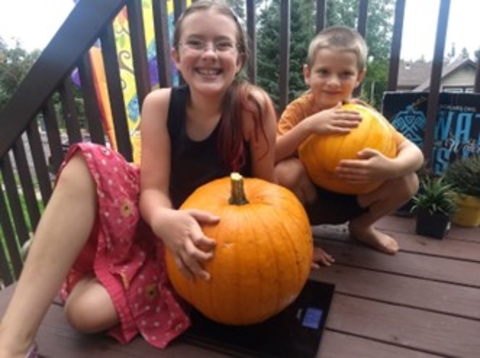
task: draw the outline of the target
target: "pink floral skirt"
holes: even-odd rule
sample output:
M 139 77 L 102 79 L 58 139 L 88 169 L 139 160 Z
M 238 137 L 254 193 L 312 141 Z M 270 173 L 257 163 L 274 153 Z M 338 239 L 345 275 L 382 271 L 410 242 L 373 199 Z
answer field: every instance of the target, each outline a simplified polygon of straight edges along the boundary
M 120 320 L 120 324 L 107 332 L 121 343 L 128 343 L 139 333 L 153 346 L 163 348 L 172 340 L 184 332 L 190 325 L 190 320 L 182 309 L 168 280 L 165 268 L 163 243 L 140 218 L 138 205 L 139 195 L 139 168 L 129 163 L 119 154 L 103 146 L 89 143 L 82 143 L 72 146 L 59 172 L 77 151 L 82 152 L 97 187 L 97 217 L 89 239 L 70 271 L 61 289 L 61 296 L 65 301 L 77 281 L 87 275 L 94 275 L 107 290 L 116 308 Z

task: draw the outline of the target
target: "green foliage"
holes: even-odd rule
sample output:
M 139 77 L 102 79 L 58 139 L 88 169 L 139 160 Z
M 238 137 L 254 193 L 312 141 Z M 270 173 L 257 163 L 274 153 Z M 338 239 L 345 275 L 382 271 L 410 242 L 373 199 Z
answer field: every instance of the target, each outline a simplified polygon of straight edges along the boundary
M 394 0 L 369 0 L 366 40 L 369 47 L 369 57 L 366 77 L 363 82 L 360 97 L 379 109 L 387 83 L 388 67 L 393 27 Z M 279 78 L 280 50 L 280 0 L 272 0 L 268 2 L 262 2 L 262 10 L 257 19 L 259 27 L 257 34 L 257 60 L 258 84 L 270 94 L 275 103 L 279 103 L 279 92 L 278 88 Z M 291 14 L 289 86 L 289 102 L 296 98 L 307 89 L 303 78 L 302 67 L 305 62 L 308 46 L 316 31 L 315 15 L 315 0 L 291 0 Z M 342 25 L 356 28 L 359 0 L 327 0 L 327 26 Z
M 474 56 L 477 61 L 480 59 L 480 48 L 474 51 Z
M 40 51 L 36 50 L 30 53 L 21 47 L 21 45 L 18 41 L 13 48 L 9 47 L 5 41 L 0 36 L 0 112 L 17 89 L 20 84 L 40 55 Z M 74 102 L 78 117 L 80 121 L 81 128 L 86 128 L 85 107 L 82 94 L 80 89 L 74 86 L 73 89 Z M 60 96 L 56 93 L 52 98 L 56 112 L 58 115 L 60 128 L 65 128 L 64 118 L 67 117 L 63 112 Z
M 453 190 L 460 194 L 480 197 L 480 157 L 475 155 L 467 158 L 460 159 L 450 163 L 445 173 L 445 180 L 451 185 Z
M 233 9 L 237 16 L 238 16 L 243 19 L 245 19 L 245 10 L 244 1 L 232 0 L 226 0 L 227 4 Z
M 280 74 L 279 72 L 280 56 L 280 0 L 272 0 L 264 9 L 258 17 L 259 29 L 257 33 L 257 67 L 258 79 L 257 83 L 270 94 L 275 104 L 279 102 L 279 91 L 278 87 Z M 303 77 L 303 72 L 302 68 L 306 58 L 309 43 L 315 33 L 314 0 L 292 0 L 291 5 L 290 59 L 289 70 L 289 102 L 296 98 L 307 89 Z
M 27 228 L 31 234 L 34 230 L 32 223 L 30 222 L 28 210 L 25 197 L 21 191 L 18 193 L 20 201 L 24 219 L 25 217 Z M 7 259 L 7 264 L 13 272 L 13 269 L 11 265 L 11 261 L 9 252 L 7 248 L 6 238 L 4 233 L 2 227 L 0 227 L 0 250 L 3 250 L 5 252 Z M 8 197 L 5 197 L 7 206 L 6 220 L 10 220 L 12 216 L 11 208 L 10 203 Z M 37 200 L 37 204 L 41 214 L 44 210 L 44 205 L 42 200 Z M 21 250 L 21 245 L 16 235 L 15 234 L 13 238 L 8 239 L 15 239 L 18 250 Z M 0 174 L 0 185 L 2 185 L 3 179 Z M 0 276 L 0 290 L 2 287 L 2 280 Z M 34 183 L 37 190 L 38 184 Z M 15 180 L 18 182 L 18 179 Z
M 390 55 L 391 41 L 393 30 L 393 18 L 395 1 L 391 0 L 370 0 L 368 6 L 368 13 L 366 35 L 366 40 L 369 50 L 369 54 L 367 66 L 367 73 L 361 87 L 361 98 L 379 110 L 382 102 L 383 94 L 387 87 L 388 66 Z M 338 25 L 343 25 L 355 28 L 358 20 L 357 16 L 359 5 L 359 0 L 328 0 L 327 5 L 327 26 Z
M 35 62 L 39 56 L 40 51 L 36 50 L 32 52 L 28 52 L 22 48 L 19 42 L 17 41 L 14 47 L 9 47 L 5 41 L 0 36 L 0 112 L 5 105 Z
M 426 175 L 421 182 L 419 192 L 412 198 L 413 202 L 412 211 L 427 210 L 432 215 L 436 213 L 441 213 L 447 215 L 451 215 L 457 210 L 457 206 L 450 193 L 452 189 L 452 186 L 441 178 L 434 178 Z

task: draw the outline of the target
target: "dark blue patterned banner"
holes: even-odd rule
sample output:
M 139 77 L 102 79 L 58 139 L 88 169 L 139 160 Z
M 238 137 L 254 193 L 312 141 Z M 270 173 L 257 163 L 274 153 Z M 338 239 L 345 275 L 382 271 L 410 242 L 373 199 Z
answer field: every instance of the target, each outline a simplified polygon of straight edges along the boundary
M 437 174 L 442 174 L 451 162 L 459 158 L 464 158 L 473 155 L 480 155 L 480 94 L 466 93 L 450 93 L 444 92 L 440 94 L 438 113 L 435 125 L 432 169 Z M 383 114 L 403 135 L 422 148 L 426 124 L 426 115 L 428 104 L 428 92 L 392 92 L 385 94 L 383 104 Z

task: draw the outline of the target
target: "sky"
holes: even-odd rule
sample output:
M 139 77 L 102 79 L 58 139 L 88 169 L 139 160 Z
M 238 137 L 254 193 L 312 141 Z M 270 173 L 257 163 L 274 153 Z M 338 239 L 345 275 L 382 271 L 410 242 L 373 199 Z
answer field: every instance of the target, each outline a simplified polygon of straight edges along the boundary
M 406 0 L 406 4 L 401 57 L 406 60 L 414 60 L 423 56 L 426 60 L 433 59 L 436 30 L 436 26 L 440 4 L 440 0 Z M 474 51 L 480 48 L 480 38 L 478 35 L 477 27 L 480 10 L 480 1 L 476 0 L 450 0 L 450 13 L 447 28 L 447 37 L 445 45 L 445 53 L 448 53 L 454 44 L 458 55 L 463 48 L 466 47 L 472 59 L 474 55 Z
M 18 38 L 21 42 L 21 47 L 29 51 L 36 49 L 42 50 L 49 42 L 75 5 L 73 0 L 0 0 L 0 35 L 8 44 L 13 44 L 12 38 Z
M 68 15 L 74 6 L 74 0 L 0 0 L 0 36 L 5 40 L 10 42 L 12 38 L 17 38 L 21 41 L 22 47 L 30 51 L 37 48 L 41 50 L 45 47 Z M 414 60 L 422 57 L 428 60 L 433 57 L 436 26 L 440 0 L 407 0 L 404 27 L 401 58 L 408 60 Z M 451 0 L 449 24 L 447 29 L 446 52 L 450 51 L 453 43 L 458 54 L 464 46 L 472 57 L 475 50 L 480 48 L 480 38 L 475 30 L 480 12 L 480 0 Z

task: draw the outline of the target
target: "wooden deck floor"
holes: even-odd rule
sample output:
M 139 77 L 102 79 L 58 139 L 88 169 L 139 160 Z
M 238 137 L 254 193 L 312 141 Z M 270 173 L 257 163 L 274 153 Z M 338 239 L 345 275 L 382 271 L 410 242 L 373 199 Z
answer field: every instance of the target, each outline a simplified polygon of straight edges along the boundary
M 379 227 L 397 237 L 401 246 L 401 252 L 394 256 L 384 255 L 350 241 L 343 227 L 315 227 L 316 237 L 321 246 L 336 257 L 336 264 L 313 273 L 311 278 L 336 284 L 336 288 L 323 339 L 317 356 L 321 358 L 364 358 L 457 357 L 480 357 L 480 229 L 453 227 L 446 239 L 442 241 L 421 237 L 414 234 L 414 219 L 392 216 L 381 220 Z M 61 306 L 54 302 L 50 308 L 37 337 L 42 357 L 192 357 L 226 357 L 226 355 L 192 346 L 179 340 L 164 351 L 153 349 L 140 338 L 125 346 L 121 346 L 112 340 L 101 335 L 88 336 L 80 334 L 69 328 L 63 316 Z M 0 292 L 0 316 L 12 291 L 12 286 Z

